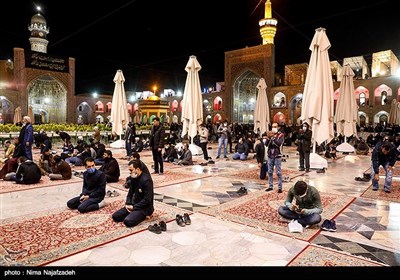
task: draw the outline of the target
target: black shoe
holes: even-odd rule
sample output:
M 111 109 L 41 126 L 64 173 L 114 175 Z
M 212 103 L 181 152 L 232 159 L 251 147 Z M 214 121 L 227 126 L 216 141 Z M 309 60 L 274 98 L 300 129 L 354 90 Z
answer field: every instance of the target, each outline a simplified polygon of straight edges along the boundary
M 166 231 L 167 230 L 167 226 L 165 222 L 164 221 L 160 221 L 159 224 L 159 228 L 160 226 L 161 231 Z
M 219 159 L 220 157 L 221 156 L 217 156 L 216 159 Z
M 247 194 L 247 189 L 244 187 L 242 187 L 236 192 L 241 195 L 246 194 Z
M 325 219 L 321 226 L 321 228 L 322 230 L 329 231 L 330 227 L 331 227 L 331 223 L 330 220 Z
M 307 173 L 310 172 L 310 169 L 306 168 L 308 169 L 305 169 L 305 173 L 306 171 Z
M 325 173 L 325 169 L 323 168 L 318 170 L 317 169 L 316 173 Z
M 304 171 L 306 169 L 302 168 L 299 168 L 299 171 Z
M 378 191 L 378 188 L 376 189 L 373 188 L 372 190 L 374 191 Z
M 191 224 L 191 220 L 188 213 L 184 213 L 183 218 L 184 222 L 186 225 L 190 225 Z
M 182 216 L 178 214 L 176 215 L 176 219 L 175 219 L 178 225 L 182 227 L 186 226 L 185 225 L 185 221 L 184 221 Z
M 391 193 L 391 191 L 389 190 L 384 190 L 386 194 L 387 193 Z
M 152 225 L 150 225 L 148 226 L 148 230 L 157 234 L 161 234 L 161 230 L 162 231 L 160 226 L 156 224 Z
M 282 189 L 278 189 L 278 193 L 282 193 Z
M 272 189 L 274 188 L 269 188 L 264 191 L 268 192 L 274 190 Z

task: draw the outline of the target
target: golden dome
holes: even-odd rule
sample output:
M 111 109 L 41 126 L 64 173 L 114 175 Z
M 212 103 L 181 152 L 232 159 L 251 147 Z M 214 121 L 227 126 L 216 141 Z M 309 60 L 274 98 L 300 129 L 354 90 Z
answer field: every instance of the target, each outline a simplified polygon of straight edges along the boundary
M 160 97 L 153 95 L 149 97 L 148 96 L 148 100 L 160 100 Z

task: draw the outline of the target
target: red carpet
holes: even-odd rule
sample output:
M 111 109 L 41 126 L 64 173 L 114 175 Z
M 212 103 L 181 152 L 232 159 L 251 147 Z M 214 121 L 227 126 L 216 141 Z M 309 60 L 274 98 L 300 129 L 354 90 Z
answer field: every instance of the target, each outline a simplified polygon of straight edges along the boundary
M 279 215 L 277 211 L 278 207 L 284 204 L 287 193 L 285 190 L 280 195 L 275 191 L 266 193 L 264 189 L 244 196 L 223 204 L 201 211 L 200 212 L 223 219 L 258 228 L 302 240 L 309 241 L 318 233 L 319 228 L 311 228 L 307 229 L 302 233 L 290 233 L 288 229 L 288 224 L 279 220 Z M 322 220 L 327 219 L 332 219 L 342 211 L 349 204 L 356 198 L 325 193 L 320 193 L 323 207 Z
M 382 200 L 394 202 L 400 202 L 400 182 L 398 181 L 392 181 L 392 185 L 390 191 L 392 192 L 388 193 L 384 192 L 383 183 L 381 179 L 380 182 L 378 191 L 373 191 L 372 188 L 372 183 L 368 188 L 368 189 L 361 194 L 361 197 L 374 199 L 377 200 Z
M 309 245 L 288 264 L 288 266 L 303 266 L 301 267 L 310 266 L 337 266 L 341 267 L 370 266 L 382 266 L 382 265 L 372 261 L 355 256 L 332 250 L 311 245 Z
M 106 206 L 98 211 L 82 214 L 77 211 L 64 208 L 57 209 L 30 215 L 26 217 L 11 218 L 3 220 L 0 229 L 0 258 L 4 261 L 0 262 L 2 266 L 13 266 L 17 265 L 26 266 L 39 266 L 56 260 L 121 238 L 147 229 L 148 225 L 161 221 L 171 221 L 182 209 L 155 202 L 155 211 L 152 218 L 145 221 L 133 228 L 126 228 L 123 223 L 116 223 L 112 220 L 111 215 L 124 205 L 124 199 L 112 200 Z
M 31 184 L 27 185 L 23 184 L 18 184 L 12 181 L 6 181 L 0 180 L 0 193 L 6 193 L 25 190 L 39 188 L 49 187 L 60 186 L 73 183 L 82 182 L 82 179 L 78 177 L 74 176 L 72 176 L 72 178 L 68 180 L 52 180 L 47 176 L 42 176 L 41 180 L 36 184 Z

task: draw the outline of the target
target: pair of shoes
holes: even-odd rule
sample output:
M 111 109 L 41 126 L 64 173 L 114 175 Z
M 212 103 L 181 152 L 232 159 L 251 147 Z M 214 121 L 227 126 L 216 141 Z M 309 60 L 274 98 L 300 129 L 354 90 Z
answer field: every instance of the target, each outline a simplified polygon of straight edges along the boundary
M 364 182 L 368 182 L 370 179 L 363 178 L 359 177 L 355 177 L 355 180 L 358 181 Z
M 105 200 L 103 199 L 102 201 L 98 203 L 99 209 L 100 209 L 106 206 Z
M 241 195 L 247 194 L 248 191 L 247 190 L 245 187 L 241 187 L 237 192 L 240 196 Z
M 161 234 L 162 230 L 160 226 L 161 225 L 155 224 L 154 225 L 150 225 L 148 226 L 148 230 L 157 234 Z
M 334 220 L 330 220 L 326 219 L 321 226 L 321 229 L 327 231 L 336 232 L 336 222 Z
M 317 169 L 316 173 L 325 173 L 325 168 L 323 168 L 318 170 Z
M 178 225 L 182 227 L 184 227 L 186 224 L 182 216 L 178 214 L 176 215 L 176 219 L 175 219 Z
M 167 226 L 165 221 L 161 221 L 159 222 L 159 226 L 161 230 L 162 231 L 166 231 L 167 230 Z
M 215 161 L 211 160 L 210 161 L 209 159 L 208 164 L 215 164 Z
M 282 189 L 278 189 L 278 193 L 282 193 L 283 192 Z
M 274 188 L 269 188 L 264 191 L 268 192 L 274 190 L 272 189 Z
M 110 191 L 109 189 L 106 193 L 106 196 L 109 197 L 116 197 L 120 195 L 116 190 Z
M 285 182 L 290 182 L 291 180 L 289 176 L 283 176 L 282 181 Z

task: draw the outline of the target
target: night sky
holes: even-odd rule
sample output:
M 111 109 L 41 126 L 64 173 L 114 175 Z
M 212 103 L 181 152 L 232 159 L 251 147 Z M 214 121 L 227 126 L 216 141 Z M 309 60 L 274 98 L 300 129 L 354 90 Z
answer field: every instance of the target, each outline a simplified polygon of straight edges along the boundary
M 122 70 L 126 79 L 125 90 L 138 91 L 151 90 L 155 84 L 159 89 L 170 88 L 183 91 L 186 76 L 185 67 L 190 55 L 195 55 L 203 69 L 199 72 L 202 88 L 213 86 L 218 82 L 224 80 L 224 52 L 261 44 L 258 21 L 264 16 L 264 0 L 204 0 L 200 1 L 174 0 L 170 1 L 130 0 L 95 1 L 55 0 L 30 1 L 25 0 L 13 0 L 2 3 L 2 15 L 0 19 L 0 59 L 12 58 L 13 46 L 30 50 L 28 25 L 32 16 L 36 13 L 36 5 L 40 6 L 50 28 L 48 54 L 76 57 L 76 93 L 93 92 L 112 94 L 114 86 L 113 77 L 118 69 Z M 316 28 L 324 27 L 332 46 L 329 51 L 331 60 L 341 61 L 346 57 L 363 55 L 370 65 L 372 53 L 390 49 L 399 57 L 400 53 L 400 29 L 399 10 L 395 7 L 396 1 L 392 0 L 386 1 L 320 1 L 272 0 L 273 15 L 278 21 L 278 30 L 275 37 L 276 53 L 276 72 L 283 72 L 284 64 L 308 63 L 310 58 L 309 46 Z

